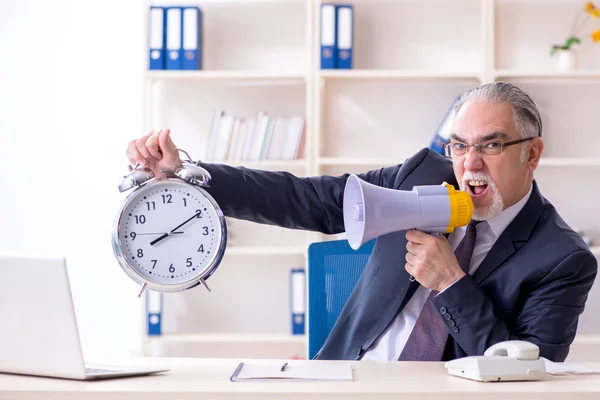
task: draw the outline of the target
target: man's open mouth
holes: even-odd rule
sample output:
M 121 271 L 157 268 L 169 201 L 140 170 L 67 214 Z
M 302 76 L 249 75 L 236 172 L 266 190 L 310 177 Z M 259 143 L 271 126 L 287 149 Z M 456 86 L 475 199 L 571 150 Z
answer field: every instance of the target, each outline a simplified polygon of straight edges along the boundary
M 486 182 L 478 180 L 468 180 L 467 183 L 468 190 L 475 196 L 481 196 L 487 191 L 488 185 Z

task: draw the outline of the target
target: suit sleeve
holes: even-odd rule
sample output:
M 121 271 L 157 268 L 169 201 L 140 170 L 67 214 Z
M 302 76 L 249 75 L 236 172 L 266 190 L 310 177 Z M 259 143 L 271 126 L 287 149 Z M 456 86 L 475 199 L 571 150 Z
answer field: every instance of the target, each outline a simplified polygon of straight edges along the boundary
M 343 213 L 343 195 L 346 181 L 349 175 L 331 176 L 299 177 L 287 172 L 266 171 L 216 164 L 201 164 L 212 176 L 210 187 L 207 191 L 214 197 L 226 216 L 266 224 L 275 225 L 287 228 L 316 231 L 327 234 L 335 234 L 344 232 Z M 385 168 L 373 170 L 357 175 L 362 179 L 372 184 L 392 188 L 402 164 Z
M 432 303 L 442 318 L 445 313 L 450 314 L 458 329 L 450 333 L 468 355 L 482 355 L 486 349 L 497 342 L 509 340 L 524 340 L 537 344 L 540 349 L 540 356 L 556 362 L 563 362 L 568 354 L 570 345 L 575 336 L 579 315 L 583 312 L 588 293 L 596 276 L 597 262 L 594 256 L 587 251 L 581 250 L 568 255 L 527 293 L 524 303 L 512 329 L 508 328 L 505 322 L 496 314 L 491 301 L 470 275 L 466 275 L 445 291 L 434 298 Z

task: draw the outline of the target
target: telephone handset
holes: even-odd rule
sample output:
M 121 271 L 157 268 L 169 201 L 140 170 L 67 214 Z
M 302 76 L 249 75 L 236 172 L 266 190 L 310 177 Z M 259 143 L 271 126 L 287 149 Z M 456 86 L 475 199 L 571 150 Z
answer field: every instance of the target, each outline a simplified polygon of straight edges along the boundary
M 539 347 L 531 342 L 516 340 L 506 341 L 497 343 L 488 348 L 484 353 L 484 356 L 504 356 L 516 358 L 523 360 L 535 360 L 539 358 Z
M 449 374 L 474 380 L 481 381 L 517 381 L 540 380 L 545 374 L 545 364 L 543 359 L 539 358 L 539 347 L 532 343 L 524 341 L 514 340 L 495 343 L 485 351 L 483 356 L 473 356 L 465 357 L 446 362 L 445 365 Z

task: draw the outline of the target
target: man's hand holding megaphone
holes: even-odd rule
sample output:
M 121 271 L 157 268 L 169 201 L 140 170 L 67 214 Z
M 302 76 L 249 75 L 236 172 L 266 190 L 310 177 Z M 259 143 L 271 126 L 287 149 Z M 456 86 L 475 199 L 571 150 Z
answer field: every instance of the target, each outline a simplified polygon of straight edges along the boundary
M 408 242 L 406 246 L 407 250 L 405 267 L 408 273 L 412 276 L 424 287 L 440 292 L 461 278 L 465 275 L 458 262 L 453 250 L 445 236 L 435 236 L 431 234 L 416 230 L 409 230 L 406 234 L 406 238 Z
M 468 193 L 455 190 L 453 186 L 448 184 L 424 186 L 416 186 L 410 191 L 389 189 L 370 184 L 351 174 L 346 183 L 343 202 L 344 223 L 349 244 L 355 250 L 371 239 L 392 232 L 406 230 L 407 247 L 406 266 L 408 273 L 422 285 L 433 290 L 441 291 L 465 275 L 458 262 L 452 248 L 445 237 L 439 234 L 453 232 L 456 227 L 468 225 L 473 213 L 473 203 Z

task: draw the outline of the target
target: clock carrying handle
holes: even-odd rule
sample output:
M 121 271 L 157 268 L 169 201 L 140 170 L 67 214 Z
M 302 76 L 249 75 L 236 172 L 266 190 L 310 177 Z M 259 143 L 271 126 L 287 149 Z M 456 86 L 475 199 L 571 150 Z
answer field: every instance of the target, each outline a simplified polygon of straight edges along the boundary
M 194 163 L 193 162 L 190 156 L 186 151 L 182 149 L 176 148 L 176 150 L 185 154 L 187 158 L 187 160 L 183 160 L 188 162 L 190 163 Z
M 175 149 L 178 151 L 184 153 L 187 158 L 187 160 L 182 160 L 185 161 L 186 161 L 190 163 L 194 163 L 193 162 L 188 152 L 182 149 L 178 148 Z M 162 149 L 159 147 L 158 146 L 158 150 L 161 154 L 162 153 Z M 138 165 L 139 164 L 136 164 L 136 168 Z

